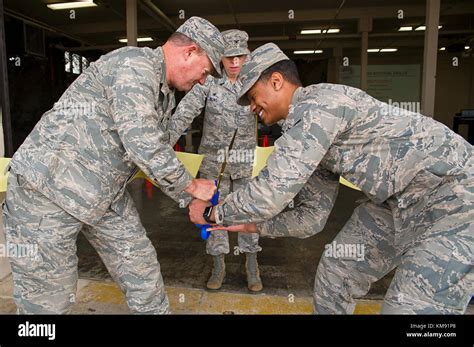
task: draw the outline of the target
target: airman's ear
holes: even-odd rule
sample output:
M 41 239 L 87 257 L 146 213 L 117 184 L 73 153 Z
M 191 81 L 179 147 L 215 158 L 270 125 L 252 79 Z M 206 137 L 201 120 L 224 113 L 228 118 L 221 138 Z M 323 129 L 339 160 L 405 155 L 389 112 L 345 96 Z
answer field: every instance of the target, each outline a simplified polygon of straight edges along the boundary
M 185 56 L 185 60 L 186 60 L 192 55 L 197 53 L 198 52 L 198 48 L 195 44 L 191 44 L 191 45 L 185 47 L 184 50 Z
M 270 81 L 271 85 L 275 91 L 280 91 L 283 86 L 284 82 L 284 78 L 282 74 L 278 72 L 273 72 L 270 78 Z

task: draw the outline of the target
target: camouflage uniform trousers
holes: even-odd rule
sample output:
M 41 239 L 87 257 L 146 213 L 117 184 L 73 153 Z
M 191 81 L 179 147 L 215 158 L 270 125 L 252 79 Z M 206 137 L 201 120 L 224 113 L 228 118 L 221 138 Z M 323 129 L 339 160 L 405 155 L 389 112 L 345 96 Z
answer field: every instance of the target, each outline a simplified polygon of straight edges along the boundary
M 420 236 L 401 247 L 395 238 L 394 214 L 387 205 L 377 205 L 371 202 L 364 203 L 356 209 L 350 219 L 334 240 L 338 244 L 360 244 L 365 246 L 365 256 L 363 261 L 359 261 L 323 255 L 318 266 L 314 287 L 314 309 L 317 314 L 352 314 L 355 307 L 354 298 L 366 295 L 372 284 L 397 267 L 394 277 L 385 296 L 381 314 L 464 314 L 474 290 L 473 254 L 474 250 L 474 178 L 471 170 L 469 174 L 458 176 L 443 184 L 428 195 L 426 201 L 419 214 L 413 216 L 414 225 L 424 229 Z
M 230 251 L 228 233 L 225 231 L 218 230 L 220 231 L 212 231 L 206 243 L 206 253 L 213 256 L 224 254 L 229 254 Z M 254 253 L 259 252 L 263 249 L 258 245 L 259 237 L 258 233 L 238 233 L 238 244 L 240 253 Z M 250 179 L 244 178 L 233 180 L 227 177 L 224 177 L 221 182 L 219 187 L 220 195 L 220 199 L 224 199 L 227 195 L 245 185 Z M 215 177 L 212 177 L 201 173 L 200 178 L 215 179 Z
M 162 314 L 169 313 L 169 303 L 164 287 L 156 252 L 147 236 L 131 197 L 127 193 L 123 198 L 124 209 L 121 215 L 109 209 L 98 224 L 93 226 L 86 225 L 65 211 L 38 191 L 33 189 L 23 177 L 10 172 L 6 200 L 3 207 L 4 225 L 8 244 L 25 245 L 35 245 L 37 251 L 34 257 L 9 257 L 12 269 L 14 286 L 14 298 L 19 314 L 57 314 L 68 313 L 75 300 L 78 275 L 78 259 L 76 253 L 76 237 L 81 230 L 99 254 L 112 277 L 124 292 L 129 308 L 133 313 L 152 314 Z

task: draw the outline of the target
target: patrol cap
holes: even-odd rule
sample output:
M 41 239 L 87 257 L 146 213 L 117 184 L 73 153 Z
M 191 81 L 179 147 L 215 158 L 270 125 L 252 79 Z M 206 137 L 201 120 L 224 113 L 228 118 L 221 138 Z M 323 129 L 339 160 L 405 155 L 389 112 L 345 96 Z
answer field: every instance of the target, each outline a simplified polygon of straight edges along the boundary
M 215 69 L 213 76 L 218 78 L 222 77 L 221 58 L 224 52 L 224 40 L 219 30 L 211 23 L 207 20 L 197 16 L 193 16 L 184 22 L 176 31 L 185 35 L 188 37 L 201 47 L 206 53 Z
M 243 31 L 235 29 L 223 31 L 222 34 L 225 46 L 224 55 L 225 57 L 229 57 L 242 55 L 246 55 L 250 54 L 248 47 L 248 41 L 249 37 L 247 33 Z
M 259 47 L 252 52 L 240 71 L 240 79 L 242 83 L 242 87 L 237 98 L 237 103 L 243 106 L 247 106 L 250 104 L 246 95 L 246 94 L 259 79 L 263 71 L 278 62 L 289 59 L 275 43 L 268 43 Z

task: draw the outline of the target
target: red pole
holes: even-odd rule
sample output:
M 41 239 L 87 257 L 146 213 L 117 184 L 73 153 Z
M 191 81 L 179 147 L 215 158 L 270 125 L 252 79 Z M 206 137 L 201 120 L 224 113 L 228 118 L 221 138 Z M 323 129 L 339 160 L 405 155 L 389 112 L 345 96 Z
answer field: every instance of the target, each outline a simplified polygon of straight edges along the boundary
M 152 183 L 147 180 L 145 180 L 146 186 L 146 194 L 148 199 L 151 200 L 153 196 L 153 187 Z

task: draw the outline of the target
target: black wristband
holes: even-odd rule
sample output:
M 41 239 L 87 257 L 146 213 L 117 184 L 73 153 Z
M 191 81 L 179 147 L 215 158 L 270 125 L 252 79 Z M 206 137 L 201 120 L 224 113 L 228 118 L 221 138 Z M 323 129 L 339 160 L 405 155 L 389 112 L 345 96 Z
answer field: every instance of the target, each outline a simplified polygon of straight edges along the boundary
M 213 207 L 215 206 L 207 206 L 204 211 L 203 216 L 207 223 L 213 223 L 213 221 L 211 221 L 212 211 L 213 213 Z

